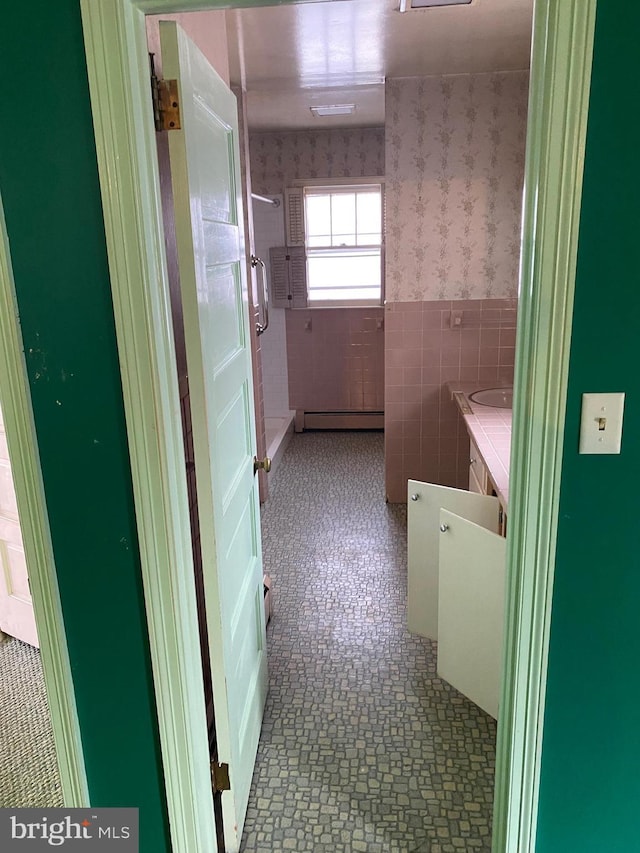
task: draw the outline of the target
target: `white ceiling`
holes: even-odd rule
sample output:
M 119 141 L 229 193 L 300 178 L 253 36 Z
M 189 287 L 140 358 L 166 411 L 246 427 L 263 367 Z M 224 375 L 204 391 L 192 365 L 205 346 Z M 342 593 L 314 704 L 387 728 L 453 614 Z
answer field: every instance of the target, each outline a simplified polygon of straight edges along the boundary
M 382 125 L 384 121 L 384 78 L 525 69 L 529 64 L 533 0 L 472 0 L 472 4 L 398 12 L 399 0 L 335 0 L 278 6 L 228 10 L 226 14 L 231 81 L 247 89 L 248 120 L 251 130 L 292 129 Z M 316 119 L 309 110 L 310 105 L 353 103 L 357 106 L 354 115 Z

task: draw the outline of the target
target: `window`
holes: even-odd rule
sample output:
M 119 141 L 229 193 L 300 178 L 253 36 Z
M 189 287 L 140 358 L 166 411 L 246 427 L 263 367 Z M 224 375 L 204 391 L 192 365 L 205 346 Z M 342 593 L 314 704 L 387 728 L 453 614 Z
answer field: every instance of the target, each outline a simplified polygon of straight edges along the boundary
M 307 265 L 307 300 L 309 305 L 343 304 L 380 304 L 382 295 L 382 185 L 365 183 L 353 185 L 321 186 L 306 186 L 303 191 L 304 207 L 304 228 Z
M 314 307 L 361 305 L 381 305 L 383 289 L 382 237 L 383 205 L 382 180 L 368 178 L 357 182 L 347 180 L 331 185 L 310 182 L 287 188 L 285 194 L 285 214 L 286 246 L 270 248 L 270 299 L 273 307 L 290 309 Z

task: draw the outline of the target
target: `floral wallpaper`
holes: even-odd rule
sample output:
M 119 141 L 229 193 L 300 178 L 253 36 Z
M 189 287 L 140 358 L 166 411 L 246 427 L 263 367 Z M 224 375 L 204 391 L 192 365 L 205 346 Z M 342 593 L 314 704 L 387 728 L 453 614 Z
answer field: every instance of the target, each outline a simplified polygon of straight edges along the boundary
M 510 297 L 517 295 L 528 85 L 528 71 L 387 80 L 386 90 L 386 295 L 389 302 Z
M 280 132 L 262 132 L 250 134 L 250 153 L 252 188 L 258 194 L 278 194 L 295 179 L 379 176 L 384 175 L 385 139 L 384 128 L 352 128 L 340 130 L 298 131 Z

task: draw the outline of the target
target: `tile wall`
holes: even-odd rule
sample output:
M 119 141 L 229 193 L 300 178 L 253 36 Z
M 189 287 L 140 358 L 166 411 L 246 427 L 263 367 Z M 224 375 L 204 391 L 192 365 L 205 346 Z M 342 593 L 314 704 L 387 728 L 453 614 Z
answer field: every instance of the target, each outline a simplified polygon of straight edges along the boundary
M 386 86 L 386 128 L 347 131 L 251 134 L 251 167 L 255 190 L 263 194 L 278 193 L 295 178 L 386 174 L 386 307 L 375 311 L 341 310 L 287 311 L 285 320 L 290 408 L 308 411 L 385 409 L 386 481 L 389 501 L 405 501 L 407 478 L 420 478 L 451 486 L 467 486 L 468 447 L 466 433 L 445 387 L 448 379 L 491 384 L 512 382 L 528 79 L 526 71 L 446 77 L 390 79 Z M 451 327 L 451 310 L 463 312 L 460 326 Z M 377 328 L 384 314 L 385 330 Z
M 387 499 L 392 502 L 406 501 L 406 479 L 418 479 L 461 488 L 468 487 L 468 440 L 466 430 L 445 384 L 453 380 L 484 384 L 488 387 L 513 384 L 516 323 L 516 299 L 511 299 L 399 302 L 387 304 L 385 311 L 385 455 Z M 460 319 L 460 326 L 452 325 L 452 314 Z
M 292 409 L 307 411 L 382 411 L 384 407 L 384 308 L 346 308 L 286 311 L 287 348 L 289 372 L 289 401 Z
M 251 356 L 253 368 L 252 375 L 253 383 L 257 457 L 263 459 L 266 455 L 266 430 L 264 408 L 264 390 L 262 366 L 261 337 L 254 333 L 257 323 L 261 321 L 260 316 L 256 273 L 251 264 L 251 256 L 255 240 L 252 206 L 247 202 L 242 208 L 245 236 L 245 265 L 248 291 L 250 327 L 252 331 L 250 338 Z M 233 90 L 238 106 L 238 126 L 240 146 L 240 169 L 245 199 L 252 199 L 252 187 L 249 163 L 249 145 L 246 92 L 240 87 L 234 85 Z M 267 500 L 269 489 L 267 474 L 261 469 L 258 473 L 259 496 L 261 504 Z
M 285 309 L 271 307 L 269 311 L 269 324 L 267 330 L 260 337 L 264 402 L 264 412 L 266 417 L 277 417 L 285 415 L 290 410 L 289 401 L 286 338 Z M 265 263 L 269 272 L 269 248 L 284 245 L 284 211 L 282 194 L 273 194 L 267 197 L 278 200 L 278 207 L 255 199 L 252 206 L 254 231 L 254 251 Z
M 265 405 L 266 413 L 283 402 L 283 376 L 288 373 L 289 408 L 306 411 L 382 411 L 384 404 L 384 331 L 382 325 L 384 308 L 374 309 L 345 309 L 341 308 L 281 311 L 284 320 L 274 311 L 273 336 L 262 335 Z M 379 128 L 251 133 L 249 140 L 252 185 L 255 192 L 267 196 L 282 195 L 285 188 L 300 179 L 375 176 L 384 175 L 385 131 Z M 256 245 L 261 239 L 257 217 L 268 217 L 267 212 L 254 205 L 256 216 Z M 269 232 L 270 245 L 283 245 L 284 238 Z M 283 334 L 287 334 L 286 365 L 282 363 Z M 273 223 L 278 216 L 272 212 Z
M 265 417 L 280 417 L 286 415 L 290 409 L 289 398 L 289 386 L 287 357 L 285 309 L 270 309 L 269 327 L 262 337 L 262 357 Z
M 459 487 L 468 487 L 468 436 L 445 384 L 451 379 L 491 385 L 512 383 L 528 90 L 527 71 L 387 80 L 385 158 L 386 189 L 385 430 L 387 496 L 393 503 L 406 501 L 406 479 L 413 478 Z M 460 312 L 460 326 L 451 325 L 451 311 Z

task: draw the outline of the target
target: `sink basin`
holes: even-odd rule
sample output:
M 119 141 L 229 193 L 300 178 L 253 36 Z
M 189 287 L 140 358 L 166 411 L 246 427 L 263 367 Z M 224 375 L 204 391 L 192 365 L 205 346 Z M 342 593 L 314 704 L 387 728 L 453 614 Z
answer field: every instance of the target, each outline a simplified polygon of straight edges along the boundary
M 505 387 L 503 388 L 492 388 L 476 391 L 470 395 L 470 400 L 481 405 L 508 409 L 512 408 L 513 387 Z

